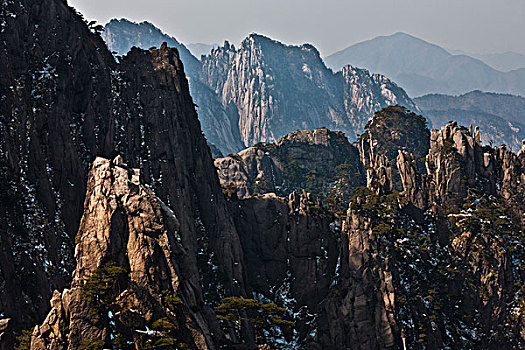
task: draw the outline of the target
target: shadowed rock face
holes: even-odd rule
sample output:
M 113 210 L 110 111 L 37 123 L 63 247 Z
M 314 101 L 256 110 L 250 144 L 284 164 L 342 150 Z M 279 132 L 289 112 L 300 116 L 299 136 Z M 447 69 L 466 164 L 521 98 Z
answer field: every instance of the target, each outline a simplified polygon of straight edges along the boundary
M 217 262 L 227 275 L 236 275 L 237 284 L 225 283 L 223 291 L 244 295 L 242 266 L 234 266 L 234 260 L 242 257 L 235 228 L 229 218 L 206 141 L 202 135 L 177 50 L 164 47 L 154 51 L 133 50 L 119 64 L 115 63 L 99 36 L 92 34 L 77 14 L 63 2 L 58 0 L 28 1 L 7 1 L 0 11 L 7 24 L 2 28 L 0 92 L 0 124 L 1 230 L 2 251 L 0 255 L 0 313 L 12 318 L 16 329 L 30 327 L 48 313 L 51 290 L 64 288 L 69 281 L 74 264 L 72 243 L 79 226 L 86 190 L 87 171 L 96 155 L 111 157 L 118 153 L 132 166 L 140 169 L 146 182 L 177 216 L 181 227 L 181 237 L 193 260 L 203 248 L 204 254 L 220 240 L 224 240 L 217 252 Z
M 316 206 L 307 193 L 293 192 L 287 199 L 270 194 L 242 200 L 231 200 L 230 206 L 243 248 L 245 264 L 249 283 L 256 296 L 275 301 L 297 315 L 296 320 L 297 339 L 302 341 L 307 337 L 309 330 L 308 324 L 313 320 L 313 315 L 318 314 L 321 301 L 325 299 L 335 275 L 335 270 L 339 252 L 338 229 L 335 223 L 335 217 L 327 211 Z
M 0 22 L 4 23 L 0 35 L 0 179 L 0 246 L 0 312 L 11 318 L 16 328 L 28 327 L 44 317 L 48 310 L 52 290 L 64 288 L 74 266 L 72 241 L 78 229 L 86 187 L 85 183 L 88 167 L 95 154 L 111 153 L 111 142 L 108 137 L 111 123 L 111 72 L 117 66 L 101 39 L 90 32 L 79 16 L 62 1 L 24 1 L 3 1 L 0 11 Z
M 482 349 L 503 347 L 511 349 L 524 347 L 525 325 L 522 312 L 518 311 L 525 303 L 521 293 L 525 255 L 523 243 L 523 152 L 517 155 L 506 149 L 481 146 L 479 131 L 460 127 L 453 123 L 432 132 L 425 170 L 417 169 L 413 155 L 398 147 L 397 165 L 403 189 L 399 195 L 384 188 L 377 194 L 370 189 L 362 191 L 353 199 L 341 232 L 342 237 L 341 270 L 336 282 L 318 315 L 318 333 L 311 348 L 327 347 L 361 349 L 390 348 L 427 348 L 438 349 L 448 346 Z M 391 180 L 390 174 L 386 173 L 387 182 Z

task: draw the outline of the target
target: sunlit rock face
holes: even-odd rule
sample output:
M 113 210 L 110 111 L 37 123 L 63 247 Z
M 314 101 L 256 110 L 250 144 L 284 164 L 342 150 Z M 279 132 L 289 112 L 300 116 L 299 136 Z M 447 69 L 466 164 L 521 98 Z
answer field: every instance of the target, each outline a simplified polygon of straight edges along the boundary
M 327 68 L 314 47 L 307 44 L 300 46 L 287 46 L 261 35 L 252 34 L 243 41 L 238 49 L 226 42 L 224 46 L 215 49 L 202 60 L 201 80 L 217 93 L 225 106 L 234 105 L 238 111 L 240 135 L 244 144 L 250 146 L 258 142 L 272 142 L 291 131 L 324 127 L 334 130 L 344 131 L 352 141 L 360 133 L 373 112 L 392 104 L 404 105 L 414 110 L 418 109 L 403 90 L 383 76 L 371 75 L 368 71 L 348 66 L 336 73 Z

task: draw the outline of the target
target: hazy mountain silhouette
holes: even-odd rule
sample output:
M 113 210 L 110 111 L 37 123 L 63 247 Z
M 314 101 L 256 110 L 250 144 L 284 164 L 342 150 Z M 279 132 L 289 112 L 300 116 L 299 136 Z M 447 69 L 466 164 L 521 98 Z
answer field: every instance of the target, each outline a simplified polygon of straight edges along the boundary
M 431 93 L 452 94 L 461 94 L 474 90 L 507 93 L 525 96 L 525 69 L 520 69 L 509 72 L 502 72 L 495 69 L 480 60 L 464 55 L 453 55 L 446 50 L 440 47 L 405 33 L 398 33 L 388 36 L 382 36 L 353 45 L 343 50 L 326 57 L 326 64 L 336 71 L 348 63 L 388 76 L 405 89 L 412 96 L 419 96 Z

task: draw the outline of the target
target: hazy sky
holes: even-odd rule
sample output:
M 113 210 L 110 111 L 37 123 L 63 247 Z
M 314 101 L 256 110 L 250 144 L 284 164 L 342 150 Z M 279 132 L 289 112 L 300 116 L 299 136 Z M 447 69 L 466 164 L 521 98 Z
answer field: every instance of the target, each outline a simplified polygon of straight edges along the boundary
M 110 19 L 124 17 L 134 21 L 149 21 L 184 43 L 222 43 L 226 39 L 237 45 L 248 33 L 257 32 L 289 44 L 312 43 L 325 56 L 350 45 L 380 35 L 387 35 L 402 31 L 448 48 L 478 53 L 513 51 L 525 54 L 525 0 L 316 0 L 99 0 L 67 0 L 89 19 L 105 23 Z

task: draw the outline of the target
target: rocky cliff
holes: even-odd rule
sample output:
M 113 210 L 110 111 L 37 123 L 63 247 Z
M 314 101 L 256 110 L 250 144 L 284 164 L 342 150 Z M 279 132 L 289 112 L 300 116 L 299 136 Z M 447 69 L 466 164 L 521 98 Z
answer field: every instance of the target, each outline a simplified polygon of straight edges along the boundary
M 0 203 L 0 237 L 2 249 L 0 255 L 0 314 L 12 318 L 15 328 L 28 327 L 44 316 L 49 309 L 48 303 L 52 290 L 65 288 L 73 266 L 73 239 L 78 229 L 86 186 L 85 182 L 89 163 L 95 154 L 111 153 L 110 144 L 107 136 L 111 127 L 111 100 L 112 72 L 116 65 L 100 37 L 92 33 L 77 14 L 62 1 L 3 1 L 0 10 L 0 21 L 2 25 L 0 36 L 0 149 L 1 198 Z
M 380 191 L 389 192 L 393 190 L 402 191 L 400 179 L 397 171 L 396 162 L 399 151 L 405 152 L 412 155 L 419 167 L 423 168 L 423 159 L 428 152 L 430 135 L 425 118 L 407 110 L 406 108 L 398 106 L 391 106 L 375 113 L 365 127 L 365 132 L 360 136 L 358 144 L 361 161 L 367 170 L 367 186 Z
M 329 290 L 318 288 L 312 276 L 302 275 L 315 292 L 321 299 L 310 298 L 316 306 L 300 301 L 286 283 L 287 298 L 275 293 L 271 286 L 282 283 L 282 277 L 265 277 L 270 266 L 277 276 L 284 276 L 284 258 L 274 259 L 292 246 L 284 241 L 302 219 L 286 223 L 290 215 L 283 214 L 284 201 L 271 194 L 250 197 L 254 191 L 244 184 L 268 178 L 286 182 L 291 178 L 282 165 L 283 161 L 277 155 L 290 147 L 298 157 L 299 168 L 314 169 L 317 160 L 325 159 L 325 169 L 332 169 L 332 156 L 319 156 L 315 148 L 340 135 L 324 129 L 291 133 L 274 144 L 259 145 L 215 162 L 224 186 L 228 181 L 239 186 L 226 186 L 245 255 L 249 280 L 253 288 L 267 298 L 287 301 L 295 313 L 298 305 L 307 306 L 309 316 L 296 318 L 299 346 L 315 349 L 328 348 L 369 349 L 384 348 L 439 348 L 482 349 L 500 347 L 514 349 L 523 347 L 525 323 L 521 309 L 525 303 L 522 287 L 525 252 L 523 244 L 523 187 L 525 152 L 516 154 L 504 147 L 494 148 L 482 145 L 480 128 L 462 127 L 453 122 L 440 129 L 429 131 L 424 118 L 399 107 L 388 107 L 373 116 L 359 142 L 359 156 L 367 173 L 367 187 L 352 187 L 353 193 L 346 194 L 350 205 L 340 225 L 336 216 L 331 218 L 332 233 L 340 235 L 333 241 L 340 245 L 336 270 L 327 269 L 323 276 L 329 276 L 332 282 Z M 294 196 L 289 199 L 311 217 L 316 210 L 328 210 L 326 218 L 334 213 L 330 206 L 319 208 L 314 195 Z M 296 273 L 288 259 L 287 264 L 291 277 Z M 325 230 L 319 227 L 318 231 L 326 241 Z M 300 226 L 304 234 L 309 234 L 307 226 Z M 282 224 L 287 231 L 277 236 Z M 273 182 L 268 181 L 270 191 L 275 188 Z M 238 202 L 237 197 L 249 198 Z M 328 142 L 335 151 L 335 143 Z M 322 254 L 315 259 L 323 261 Z
M 221 332 L 210 308 L 205 304 L 194 254 L 183 242 L 181 235 L 184 229 L 172 210 L 157 197 L 148 186 L 142 183 L 140 170 L 128 168 L 119 156 L 112 161 L 101 158 L 96 158 L 88 177 L 87 190 L 84 212 L 76 239 L 76 266 L 71 287 L 61 292 L 55 291 L 51 301 L 52 309 L 42 325 L 36 327 L 33 333 L 32 349 L 120 348 L 133 344 L 135 348 L 153 348 L 161 346 L 213 349 Z
M 338 348 L 428 348 L 432 349 L 449 348 L 472 349 L 505 348 L 514 349 L 523 347 L 525 322 L 521 311 L 525 302 L 522 292 L 524 254 L 521 179 L 523 175 L 523 152 L 517 155 L 504 148 L 492 148 L 481 145 L 479 132 L 452 123 L 439 130 L 433 130 L 430 139 L 430 148 L 425 162 L 427 171 L 417 171 L 410 154 L 400 150 L 396 164 L 404 186 L 401 193 L 384 191 L 378 195 L 369 189 L 360 191 L 352 201 L 342 231 L 341 274 L 320 312 L 318 323 L 322 325 L 317 338 L 319 348 L 330 346 Z
M 349 66 L 335 74 L 325 66 L 317 51 L 313 46 L 306 44 L 302 46 L 287 46 L 261 35 L 252 34 L 243 41 L 238 49 L 226 42 L 224 46 L 213 50 L 210 55 L 203 57 L 201 79 L 218 94 L 224 106 L 234 106 L 238 109 L 240 134 L 244 145 L 250 146 L 258 142 L 271 142 L 294 130 L 324 127 L 344 131 L 352 140 L 360 132 L 373 112 L 388 105 L 401 104 L 413 109 L 417 108 L 403 90 L 383 76 L 371 75 L 367 71 Z
M 327 210 L 316 205 L 311 195 L 304 192 L 293 192 L 287 199 L 270 194 L 242 200 L 234 199 L 230 201 L 230 207 L 242 243 L 248 280 L 255 298 L 275 302 L 294 314 L 295 330 L 294 338 L 286 344 L 273 344 L 272 348 L 290 349 L 295 348 L 304 348 L 308 343 L 308 336 L 314 323 L 314 317 L 320 310 L 319 305 L 327 296 L 335 275 L 339 249 L 339 231 L 333 215 Z
M 475 91 L 459 96 L 452 96 L 433 94 L 417 98 L 415 101 L 422 110 L 424 114 L 435 127 L 439 127 L 453 120 L 463 125 L 483 125 L 482 141 L 486 144 L 500 145 L 504 144 L 516 152 L 520 150 L 522 141 L 525 137 L 525 124 L 523 118 L 525 111 L 525 98 L 511 95 Z
M 279 183 L 292 184 L 289 191 L 309 183 L 341 189 L 349 208 L 343 212 L 316 199 L 323 196 L 295 190 L 286 198 L 270 194 L 248 197 L 229 186 L 224 194 L 196 113 L 178 50 L 162 45 L 156 50 L 133 49 L 116 63 L 98 35 L 62 0 L 3 1 L 0 11 L 0 93 L 0 348 L 13 348 L 14 336 L 23 334 L 22 344 L 36 349 L 173 348 L 215 349 L 300 348 L 520 349 L 525 347 L 524 218 L 525 151 L 516 154 L 505 147 L 483 146 L 481 129 L 461 127 L 456 122 L 429 133 L 423 118 L 400 107 L 388 107 L 374 116 L 360 140 L 359 151 L 339 132 L 318 129 L 292 133 L 273 143 L 250 148 L 242 157 L 221 159 L 226 175 L 236 181 L 238 171 L 251 180 L 262 172 L 278 190 Z M 355 170 L 364 184 L 362 172 L 367 171 L 369 187 L 357 187 L 349 175 Z M 308 46 L 291 50 L 300 57 L 315 56 L 315 50 Z M 253 38 L 253 52 L 275 43 Z M 228 47 L 213 52 L 236 56 L 241 51 Z M 268 176 L 279 169 L 283 183 Z M 341 171 L 338 182 L 327 178 Z
M 349 143 L 345 135 L 341 132 L 334 132 L 324 128 L 293 132 L 282 137 L 274 143 L 265 144 L 261 143 L 233 155 L 215 161 L 221 183 L 223 187 L 233 186 L 239 198 L 245 198 L 255 194 L 274 193 L 284 196 L 295 190 L 303 189 L 322 200 L 331 205 L 341 207 L 345 202 L 345 196 L 349 196 L 353 189 L 364 185 L 364 170 L 360 162 L 357 148 Z
M 175 38 L 166 34 L 149 22 L 136 23 L 123 19 L 113 19 L 104 26 L 103 38 L 111 51 L 122 56 L 126 55 L 133 46 L 147 50 L 152 47 L 159 47 L 164 41 L 171 47 L 177 48 L 185 68 L 185 72 L 190 82 L 190 91 L 197 109 L 203 132 L 208 140 L 218 148 L 224 154 L 234 153 L 243 148 L 238 128 L 238 117 L 235 110 L 224 107 L 215 92 L 200 82 L 199 78 L 201 63 L 184 45 Z
M 208 257 L 208 249 L 217 248 L 214 263 L 221 268 L 228 279 L 221 291 L 244 296 L 244 273 L 241 266 L 233 263 L 242 257 L 235 227 L 229 217 L 210 154 L 200 127 L 177 51 L 166 46 L 154 51 L 133 50 L 117 64 L 98 35 L 90 31 L 79 15 L 60 0 L 33 1 L 6 1 L 1 13 L 3 20 L 0 61 L 2 73 L 0 78 L 1 98 L 0 111 L 1 189 L 2 251 L 0 261 L 0 315 L 12 318 L 14 329 L 27 328 L 42 319 L 49 310 L 49 300 L 54 289 L 62 290 L 69 282 L 71 273 L 74 268 L 73 241 L 78 230 L 84 202 L 88 169 L 96 155 L 110 157 L 121 153 L 129 164 L 140 169 L 146 182 L 179 219 L 182 242 L 196 260 L 199 252 Z M 203 257 L 202 271 L 210 268 Z M 212 289 L 217 295 L 217 286 L 207 286 Z

